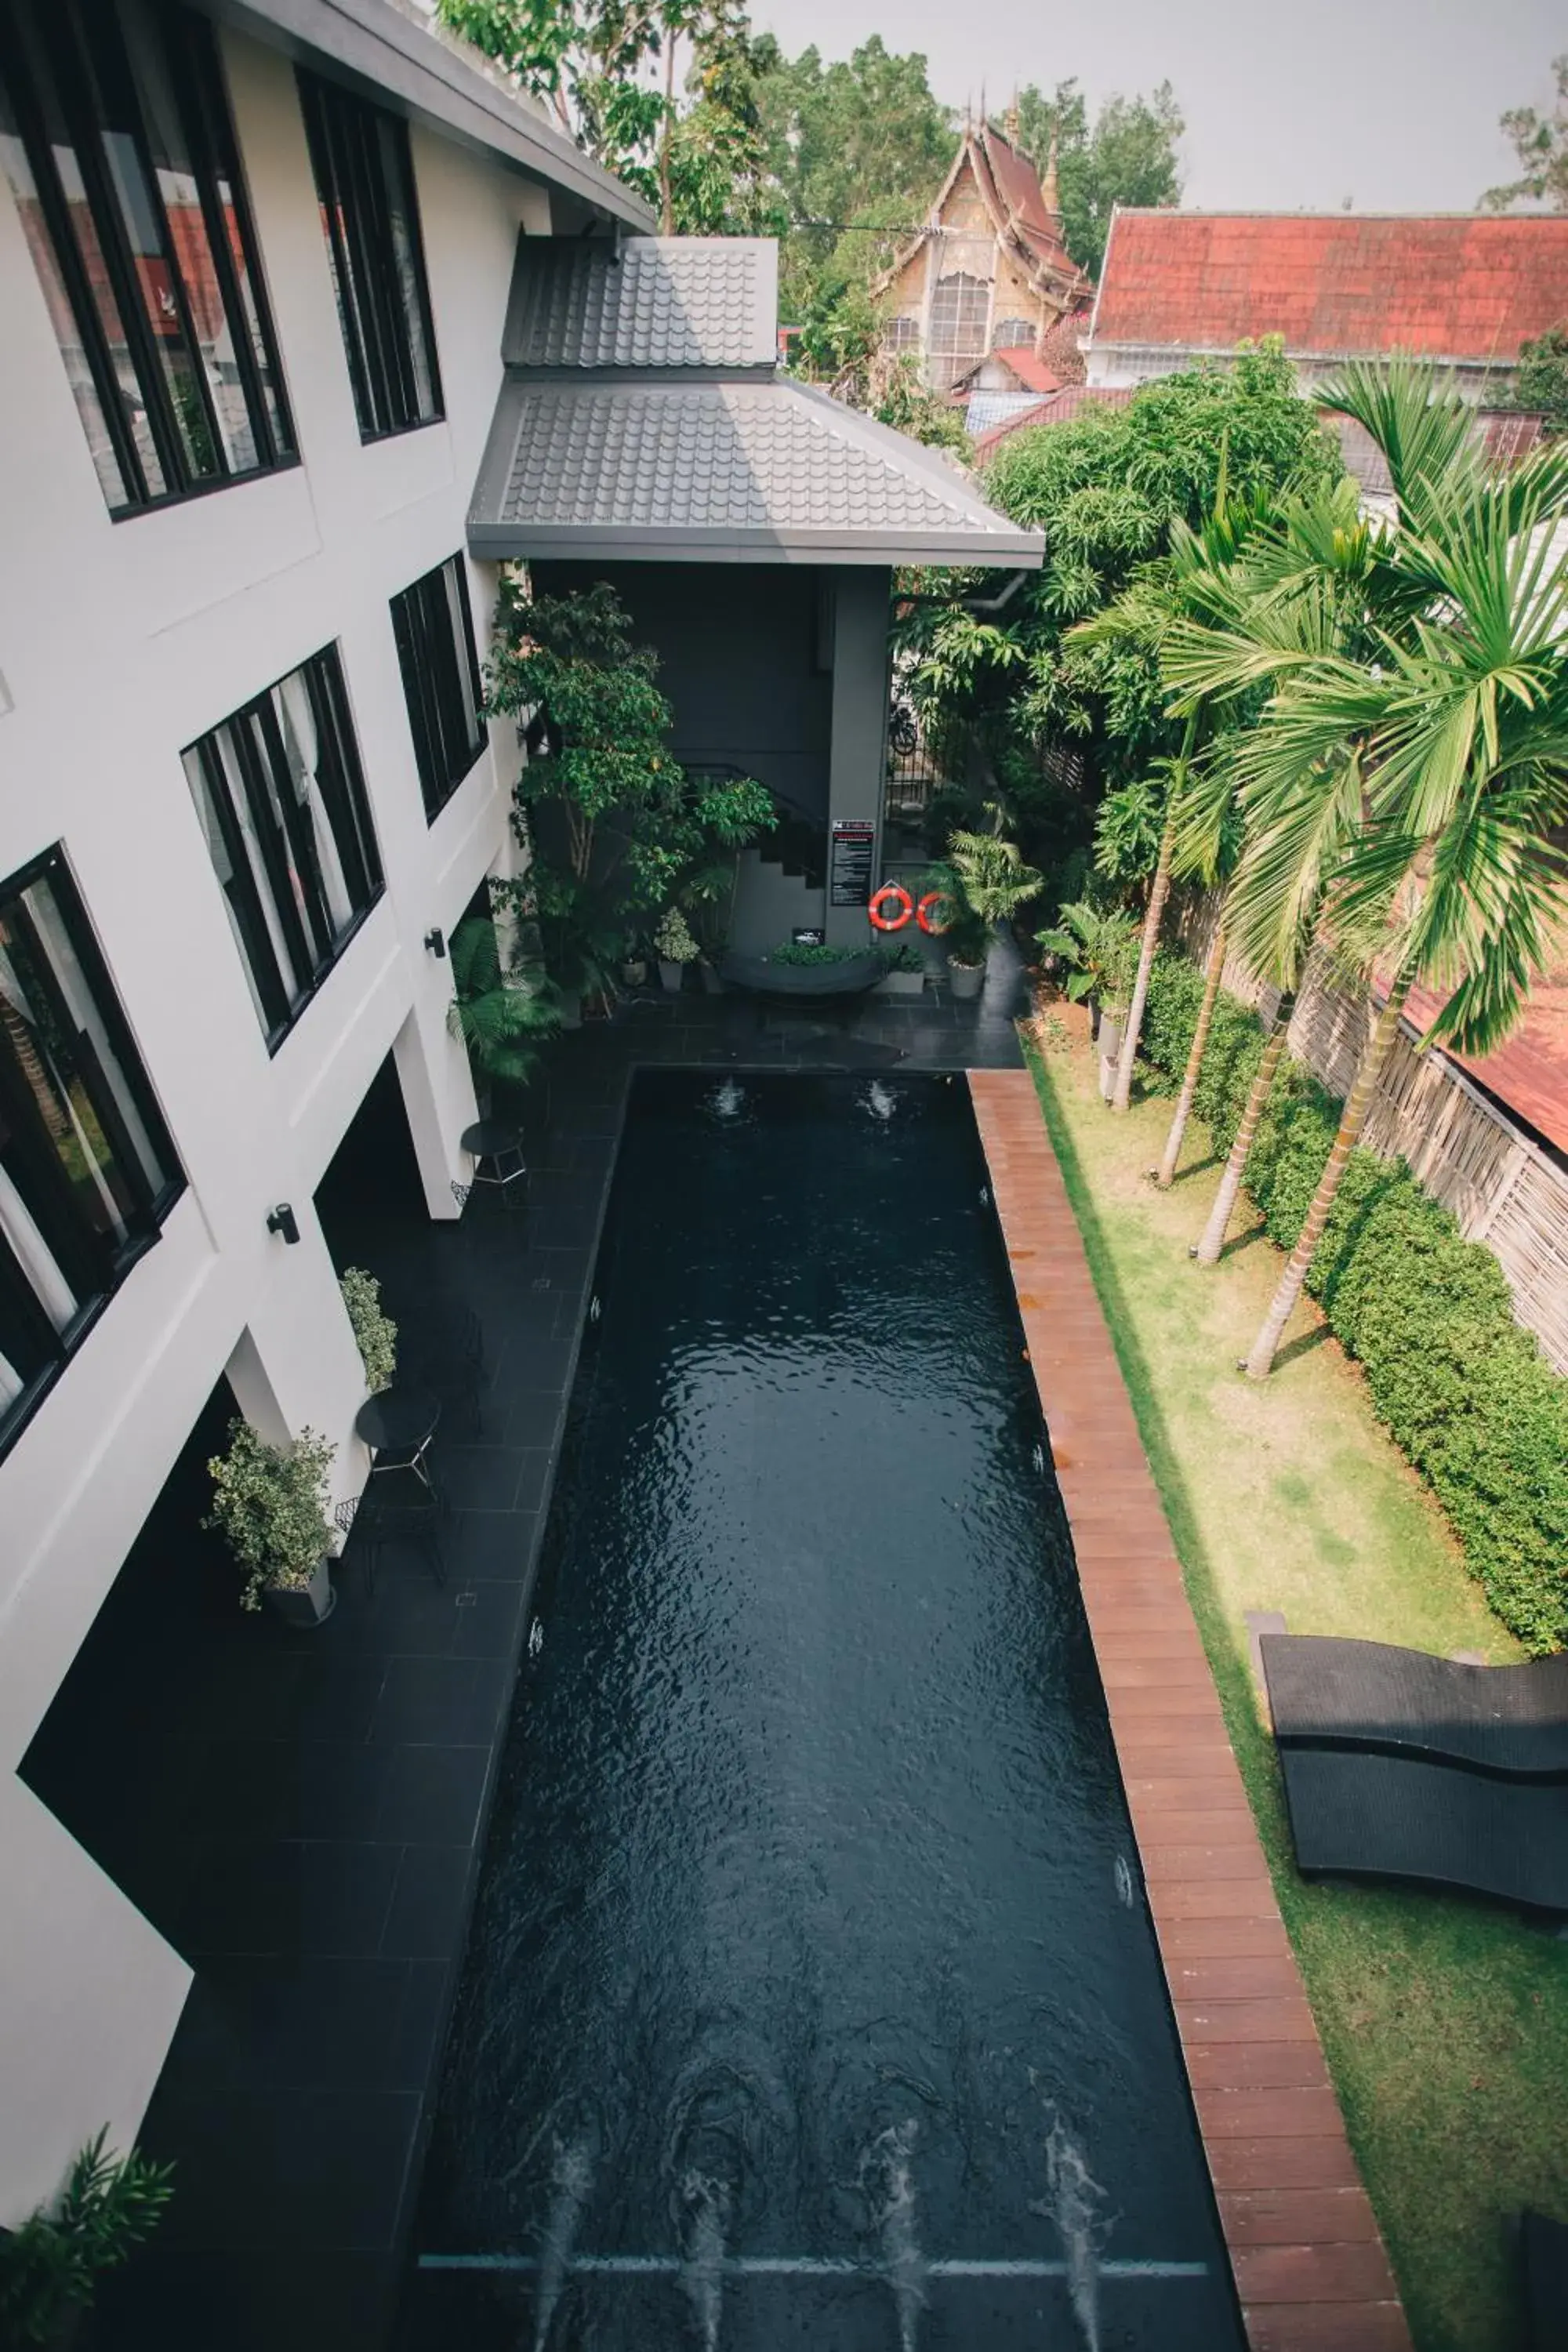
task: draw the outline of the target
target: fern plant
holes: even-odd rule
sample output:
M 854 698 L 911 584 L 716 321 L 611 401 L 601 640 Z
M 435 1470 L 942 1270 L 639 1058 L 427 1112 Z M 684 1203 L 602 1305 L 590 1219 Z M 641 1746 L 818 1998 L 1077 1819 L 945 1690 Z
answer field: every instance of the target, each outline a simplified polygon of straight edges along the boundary
M 0 2336 L 7 2345 L 46 2345 L 55 2340 L 73 2313 L 91 2304 L 99 2273 L 123 2262 L 132 2248 L 152 2234 L 173 2192 L 173 2166 L 149 2161 L 133 2153 L 122 2158 L 106 2151 L 107 2126 L 77 2154 L 54 2213 L 39 2208 L 13 2231 L 0 2235 Z
M 1001 836 L 999 832 L 985 833 L 959 830 L 951 835 L 946 857 L 965 904 L 988 929 L 1011 919 L 1038 896 L 1045 884 L 1041 872 L 1025 862 L 1017 844 Z
M 470 917 L 459 924 L 448 942 L 455 992 L 448 1017 L 452 1032 L 463 1040 L 476 1080 L 526 1085 L 536 1072 L 542 1044 L 561 1026 L 561 1015 L 549 985 L 541 975 L 524 971 L 510 973 L 504 969 L 495 923 L 485 917 Z
M 383 1309 L 379 1282 L 364 1269 L 349 1266 L 340 1279 L 340 1289 L 362 1360 L 370 1393 L 375 1395 L 389 1387 L 395 1374 L 397 1324 Z

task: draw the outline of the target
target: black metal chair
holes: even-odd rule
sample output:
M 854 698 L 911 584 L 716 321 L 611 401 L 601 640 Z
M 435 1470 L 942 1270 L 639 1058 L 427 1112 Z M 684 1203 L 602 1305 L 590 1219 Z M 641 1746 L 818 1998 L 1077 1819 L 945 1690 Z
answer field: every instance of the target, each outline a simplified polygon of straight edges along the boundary
M 405 1494 L 389 1495 L 382 1482 L 372 1479 L 360 1496 L 339 1505 L 336 1516 L 340 1527 L 352 1533 L 353 1553 L 363 1566 L 367 1595 L 374 1596 L 382 1550 L 400 1545 L 418 1550 L 426 1561 L 438 1586 L 447 1580 L 443 1539 L 448 1515 L 446 1504 L 437 1492 L 429 1489 L 426 1499 L 417 1500 Z

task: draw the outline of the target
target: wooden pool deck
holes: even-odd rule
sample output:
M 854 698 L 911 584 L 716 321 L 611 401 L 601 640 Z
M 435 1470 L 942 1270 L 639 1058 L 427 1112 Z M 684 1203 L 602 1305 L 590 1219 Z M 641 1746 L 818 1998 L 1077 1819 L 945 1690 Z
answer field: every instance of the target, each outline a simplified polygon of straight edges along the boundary
M 1150 1904 L 1252 2352 L 1410 2352 L 1410 2335 L 1377 2226 L 1349 2143 L 1184 1583 L 1173 1538 L 1029 1073 L 972 1069 L 969 1080 L 1105 1692 Z

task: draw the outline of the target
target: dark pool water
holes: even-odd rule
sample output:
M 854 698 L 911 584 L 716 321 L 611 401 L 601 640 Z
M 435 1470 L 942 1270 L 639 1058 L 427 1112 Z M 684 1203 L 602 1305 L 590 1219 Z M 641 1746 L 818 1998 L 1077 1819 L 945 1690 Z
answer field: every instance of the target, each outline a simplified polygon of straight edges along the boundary
M 421 2215 L 421 2345 L 864 2352 L 1091 2345 L 1225 2352 L 1239 2344 L 1234 2301 L 1137 1868 L 1095 1666 L 963 1081 L 647 1073 L 637 1082 L 611 1198 L 596 1289 L 451 2043 Z

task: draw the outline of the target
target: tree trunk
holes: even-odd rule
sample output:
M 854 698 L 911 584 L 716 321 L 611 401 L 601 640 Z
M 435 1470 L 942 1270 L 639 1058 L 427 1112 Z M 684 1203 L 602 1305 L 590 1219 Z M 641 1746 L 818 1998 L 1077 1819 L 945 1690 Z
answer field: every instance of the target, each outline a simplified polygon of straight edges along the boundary
M 1169 891 L 1174 826 L 1173 789 L 1171 813 L 1167 814 L 1146 911 L 1137 975 L 1117 1066 L 1116 1084 L 1110 1108 L 1123 1113 L 1130 1108 L 1132 1076 L 1161 921 Z
M 659 179 L 661 207 L 661 235 L 667 238 L 673 236 L 673 209 L 670 168 L 670 151 L 674 108 L 675 58 L 677 36 L 673 28 L 667 30 L 665 110 L 659 152 Z
M 1255 1136 L 1284 1047 L 1296 998 L 1289 991 L 1280 997 L 1273 1028 L 1269 1034 L 1202 1239 L 1192 1253 L 1200 1265 L 1215 1265 L 1221 1255 Z
M 1156 1179 L 1159 1189 L 1168 1189 L 1173 1181 L 1199 1076 L 1220 989 L 1226 950 L 1224 919 L 1217 921 L 1205 971 L 1205 990 L 1179 1098 Z
M 1396 980 L 1361 1059 L 1331 1150 L 1301 1232 L 1245 1367 L 1249 1378 L 1260 1380 L 1268 1376 L 1287 1323 L 1299 1297 L 1352 1152 L 1357 1142 L 1373 1103 L 1377 1083 L 1397 1035 L 1402 1011 L 1410 988 L 1412 976 L 1406 973 Z

